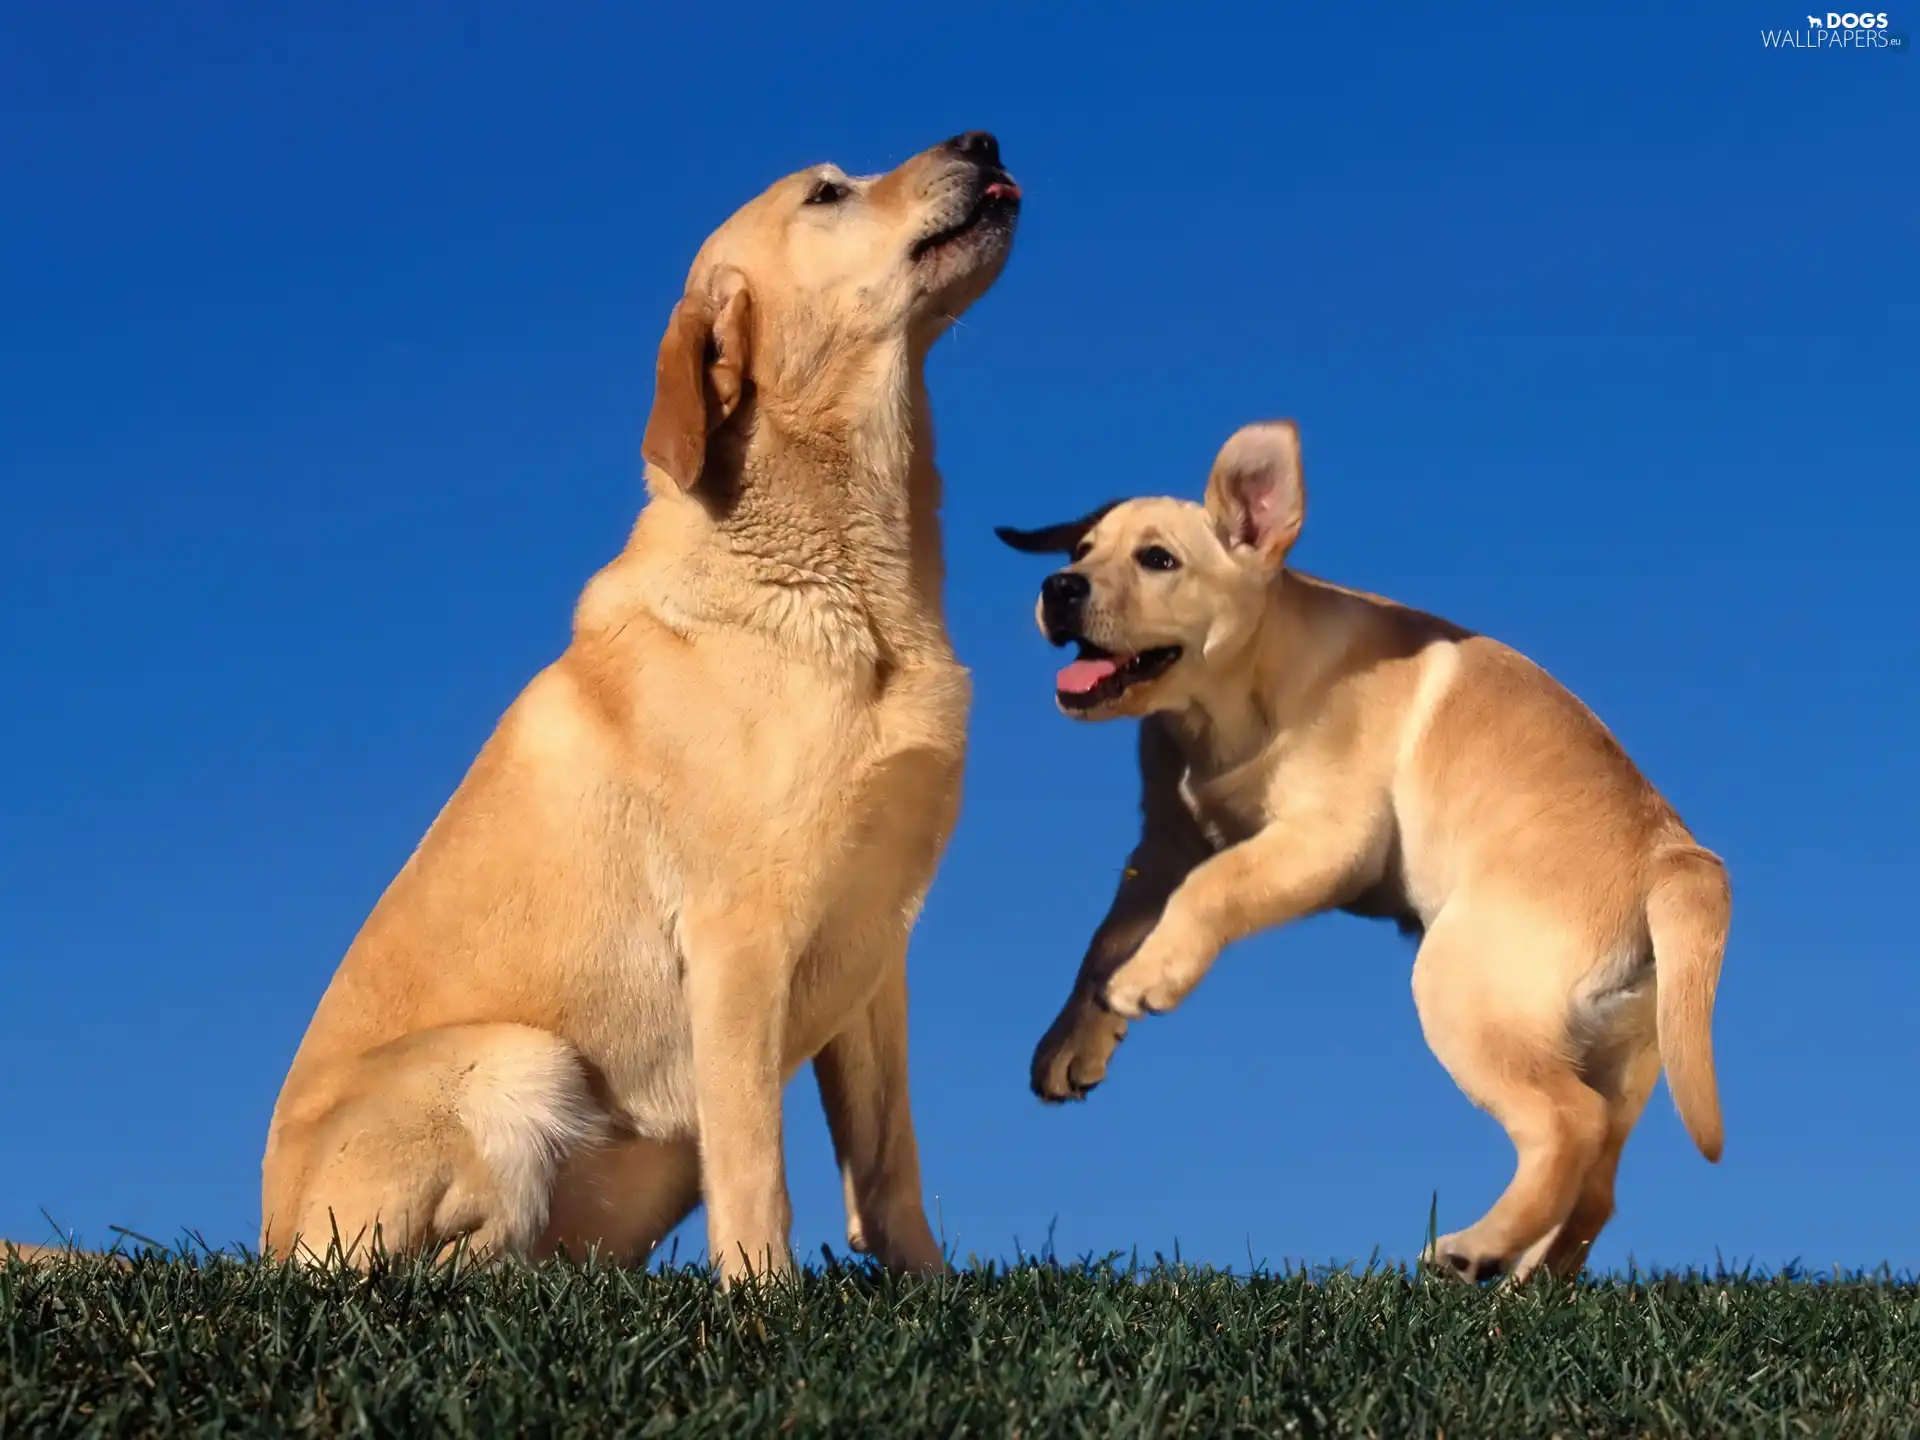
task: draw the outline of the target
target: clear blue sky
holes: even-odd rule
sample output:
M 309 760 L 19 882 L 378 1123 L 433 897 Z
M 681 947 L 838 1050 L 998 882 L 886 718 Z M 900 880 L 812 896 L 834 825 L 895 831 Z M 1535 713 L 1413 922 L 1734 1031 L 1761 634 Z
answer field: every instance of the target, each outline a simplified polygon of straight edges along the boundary
M 1050 520 L 1121 492 L 1198 492 L 1216 445 L 1243 420 L 1282 413 L 1302 420 L 1313 501 L 1299 563 L 1494 633 L 1538 658 L 1596 709 L 1734 874 L 1737 906 L 1716 1025 L 1729 1143 L 1718 1170 L 1692 1153 L 1662 1091 L 1629 1148 L 1602 1263 L 1919 1264 L 1915 955 L 1915 456 L 1920 453 L 1920 58 L 1762 50 L 1760 29 L 1806 23 L 1798 2 L 1430 15 L 1373 7 L 813 6 L 5 6 L 0 45 L 0 1236 L 44 1238 L 40 1209 L 96 1241 L 117 1223 L 160 1237 L 254 1238 L 262 1135 L 284 1069 L 337 959 L 518 688 L 563 646 L 578 588 L 619 547 L 642 495 L 638 455 L 657 339 L 698 241 L 769 179 L 820 159 L 874 171 L 964 127 L 993 128 L 1029 198 L 1009 272 L 931 361 L 947 496 L 952 628 L 978 688 L 966 809 L 912 952 L 914 1079 L 930 1209 L 962 1252 L 1165 1250 L 1224 1264 L 1410 1255 L 1437 1189 L 1443 1229 L 1475 1218 L 1510 1175 L 1510 1149 L 1424 1049 L 1408 991 L 1410 951 L 1386 926 L 1326 918 L 1233 951 L 1180 1014 L 1139 1026 L 1090 1104 L 1044 1110 L 1025 1088 L 1029 1051 L 1062 999 L 1134 832 L 1130 726 L 1076 727 L 1052 710 L 1053 657 L 1031 627 L 1036 565 L 997 546 L 992 525 Z M 788 1107 L 799 1245 L 840 1237 L 838 1188 L 810 1080 Z

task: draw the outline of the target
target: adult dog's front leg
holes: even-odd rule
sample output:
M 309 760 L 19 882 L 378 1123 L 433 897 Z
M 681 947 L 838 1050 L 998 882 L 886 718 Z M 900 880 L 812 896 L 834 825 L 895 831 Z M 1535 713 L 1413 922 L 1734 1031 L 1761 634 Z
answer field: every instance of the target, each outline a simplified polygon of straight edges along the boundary
M 1111 977 L 1102 995 L 1103 1003 L 1114 1014 L 1131 1020 L 1173 1009 L 1199 983 L 1228 944 L 1339 904 L 1365 852 L 1366 830 L 1316 817 L 1320 823 L 1278 822 L 1196 866 L 1172 894 L 1157 925 L 1130 960 Z
M 907 994 L 903 937 L 897 954 L 889 957 L 874 997 L 814 1059 L 814 1069 L 841 1170 L 847 1210 L 849 1246 L 897 1270 L 932 1273 L 945 1269 L 945 1260 L 926 1218 L 908 1087 Z
M 784 1172 L 782 1113 L 782 1055 L 793 966 L 791 950 L 777 918 L 742 906 L 726 913 L 687 913 L 682 924 L 703 1194 L 707 1210 L 710 1257 L 726 1282 L 750 1273 L 769 1274 L 788 1270 L 791 1208 Z

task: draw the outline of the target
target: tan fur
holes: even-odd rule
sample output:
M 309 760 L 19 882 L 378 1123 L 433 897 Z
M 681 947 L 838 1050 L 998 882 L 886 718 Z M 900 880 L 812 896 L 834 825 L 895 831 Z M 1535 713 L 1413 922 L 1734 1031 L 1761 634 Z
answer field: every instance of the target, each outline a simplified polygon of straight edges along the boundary
M 812 1060 L 844 1175 L 850 1242 L 896 1267 L 932 1271 L 944 1262 L 925 1218 L 907 1084 L 905 952 L 909 933 L 957 813 L 970 687 L 943 623 L 939 488 L 922 364 L 933 341 L 996 278 L 1009 248 L 1016 195 L 989 137 L 974 134 L 931 149 L 884 176 L 852 179 L 827 166 L 785 178 L 735 215 L 702 246 L 660 349 L 657 393 L 643 448 L 651 497 L 624 551 L 585 587 L 568 650 L 521 693 L 344 958 L 293 1061 L 272 1120 L 263 1166 L 263 1248 L 282 1254 L 325 1251 L 336 1233 L 357 1261 L 371 1242 L 408 1252 L 463 1239 L 483 1251 L 603 1253 L 638 1262 L 703 1198 L 711 1253 L 726 1276 L 787 1267 L 790 1212 L 782 1158 L 782 1085 Z
M 1681 1117 L 1704 1155 L 1717 1160 L 1723 1141 L 1710 1041 L 1711 1012 L 1729 918 L 1728 880 L 1598 720 L 1544 672 L 1513 650 L 1437 618 L 1283 568 L 1306 502 L 1296 430 L 1285 421 L 1241 430 L 1216 461 L 1204 506 L 1167 498 L 1132 501 L 1043 532 L 1002 532 L 1018 549 L 1068 551 L 1089 588 L 1077 613 L 1040 604 L 1042 631 L 1125 657 L 1178 645 L 1171 667 L 1089 705 L 1064 692 L 1061 707 L 1081 717 L 1142 716 L 1143 833 L 1067 1004 L 1034 1055 L 1033 1086 L 1048 1101 L 1081 1097 L 1102 1078 L 1129 1020 L 1176 1007 L 1231 942 L 1334 908 L 1393 918 L 1423 936 L 1412 974 L 1415 998 L 1430 1047 L 1466 1093 L 1506 1127 L 1519 1157 L 1514 1181 L 1483 1220 L 1437 1242 L 1435 1260 L 1462 1277 L 1576 1271 L 1611 1213 L 1619 1153 L 1664 1064 Z M 1150 568 L 1157 545 L 1178 568 Z

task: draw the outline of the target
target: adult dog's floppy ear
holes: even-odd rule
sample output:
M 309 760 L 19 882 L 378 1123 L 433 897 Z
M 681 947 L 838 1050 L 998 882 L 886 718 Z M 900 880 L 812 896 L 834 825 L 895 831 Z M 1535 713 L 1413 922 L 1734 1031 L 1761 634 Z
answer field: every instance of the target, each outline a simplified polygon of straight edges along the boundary
M 690 290 L 676 305 L 659 348 L 653 406 L 642 443 L 643 459 L 669 476 L 682 491 L 691 491 L 699 482 L 704 466 L 708 439 L 737 409 L 749 378 L 751 302 L 745 279 L 737 270 L 724 269 L 710 277 L 704 286 Z
M 1207 486 L 1205 506 L 1230 550 L 1250 550 L 1264 567 L 1278 569 L 1297 539 L 1304 521 L 1305 491 L 1298 428 L 1290 419 L 1245 425 L 1226 442 L 1215 461 Z
M 1022 530 L 1009 527 L 996 527 L 995 534 L 1009 547 L 1026 554 L 1072 554 L 1090 531 L 1112 510 L 1123 502 L 1114 500 L 1077 519 L 1033 530 Z

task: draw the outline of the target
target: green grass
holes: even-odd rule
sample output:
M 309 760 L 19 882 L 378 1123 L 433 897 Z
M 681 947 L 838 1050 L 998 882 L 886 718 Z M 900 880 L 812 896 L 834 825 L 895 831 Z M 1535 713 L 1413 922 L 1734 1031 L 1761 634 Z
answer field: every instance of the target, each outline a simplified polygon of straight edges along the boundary
M 1831 1434 L 1858 1437 L 1920 1434 L 1920 1290 L 1888 1279 L 1661 1277 L 1483 1293 L 1393 1272 L 1236 1278 L 1197 1269 L 1026 1265 L 916 1283 L 833 1265 L 766 1292 L 720 1294 L 700 1272 L 630 1273 L 607 1267 L 384 1267 L 370 1277 L 304 1272 L 227 1258 L 144 1256 L 122 1265 L 84 1257 L 37 1265 L 0 1260 L 0 1435 L 259 1433 L 302 1434 L 1073 1436 L 1284 1434 L 1418 1436 Z

